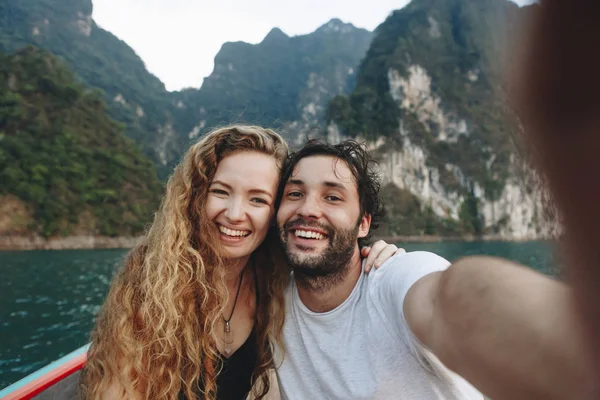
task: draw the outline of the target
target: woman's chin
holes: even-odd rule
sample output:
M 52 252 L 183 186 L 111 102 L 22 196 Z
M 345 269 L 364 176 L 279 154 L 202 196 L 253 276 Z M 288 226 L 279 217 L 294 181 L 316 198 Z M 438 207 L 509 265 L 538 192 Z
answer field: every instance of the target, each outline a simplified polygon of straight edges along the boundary
M 251 255 L 260 245 L 264 239 L 264 237 L 259 241 L 255 240 L 259 237 L 248 237 L 241 240 L 235 241 L 222 241 L 224 256 L 229 259 L 239 259 L 247 257 Z
M 242 259 L 246 259 L 255 251 L 257 247 L 252 247 L 238 248 L 227 248 L 226 246 L 224 255 L 227 260 L 231 262 L 235 262 Z

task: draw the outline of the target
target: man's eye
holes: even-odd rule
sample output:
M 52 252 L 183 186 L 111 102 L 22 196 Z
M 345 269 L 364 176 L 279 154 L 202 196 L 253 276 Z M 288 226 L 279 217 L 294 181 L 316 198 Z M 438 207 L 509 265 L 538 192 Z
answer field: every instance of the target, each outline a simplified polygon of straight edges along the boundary
M 289 197 L 296 198 L 303 196 L 301 195 L 303 194 L 297 191 L 292 191 L 294 192 L 290 192 L 286 195 Z
M 340 201 L 341 199 L 340 197 L 333 195 L 329 195 L 331 196 L 326 196 L 326 198 L 325 199 L 329 201 Z

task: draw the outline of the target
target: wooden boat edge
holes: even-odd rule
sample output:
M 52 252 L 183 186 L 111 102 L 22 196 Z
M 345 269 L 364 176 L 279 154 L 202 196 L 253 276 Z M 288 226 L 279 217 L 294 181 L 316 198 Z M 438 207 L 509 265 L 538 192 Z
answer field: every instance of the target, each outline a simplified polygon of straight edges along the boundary
M 35 372 L 14 383 L 0 391 L 0 399 L 5 400 L 20 400 L 29 399 L 41 393 L 56 383 L 83 368 L 87 360 L 87 352 L 90 344 L 86 344 L 78 349 L 66 355 Z

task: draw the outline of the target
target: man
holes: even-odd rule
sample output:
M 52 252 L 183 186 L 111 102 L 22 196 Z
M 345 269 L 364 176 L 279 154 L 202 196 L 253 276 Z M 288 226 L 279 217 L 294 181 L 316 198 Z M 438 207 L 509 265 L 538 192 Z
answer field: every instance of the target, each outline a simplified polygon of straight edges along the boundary
M 494 399 L 573 398 L 572 394 L 583 393 L 585 370 L 575 319 L 572 315 L 570 293 L 565 286 L 528 269 L 494 259 L 480 258 L 463 259 L 450 268 L 447 261 L 433 253 L 417 252 L 398 255 L 370 274 L 363 274 L 358 245 L 370 236 L 370 229 L 376 227 L 381 214 L 378 180 L 366 150 L 352 140 L 333 146 L 312 141 L 292 156 L 284 172 L 277 221 L 286 254 L 295 274 L 286 295 L 286 318 L 282 340 L 288 352 L 276 351 L 277 369 L 282 397 L 290 399 L 482 399 L 482 394 L 448 368 L 463 376 Z

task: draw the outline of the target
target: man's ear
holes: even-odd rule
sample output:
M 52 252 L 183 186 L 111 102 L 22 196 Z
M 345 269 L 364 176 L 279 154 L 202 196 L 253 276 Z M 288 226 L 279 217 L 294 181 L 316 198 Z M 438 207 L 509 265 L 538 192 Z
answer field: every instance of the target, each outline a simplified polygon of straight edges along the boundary
M 364 214 L 360 221 L 358 234 L 358 238 L 363 238 L 367 236 L 369 232 L 371 223 L 371 215 L 369 214 Z

